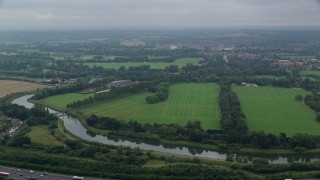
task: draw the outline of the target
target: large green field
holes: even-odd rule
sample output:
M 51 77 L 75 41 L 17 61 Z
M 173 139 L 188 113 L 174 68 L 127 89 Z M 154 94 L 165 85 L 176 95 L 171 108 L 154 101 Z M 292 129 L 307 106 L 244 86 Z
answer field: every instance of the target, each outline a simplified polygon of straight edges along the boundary
M 83 63 L 90 67 L 94 67 L 95 66 L 99 67 L 100 66 L 104 68 L 110 69 L 115 68 L 113 69 L 118 69 L 122 66 L 125 66 L 126 68 L 131 67 L 135 67 L 143 65 L 149 65 L 151 69 L 165 69 L 165 67 L 172 65 L 178 65 L 180 69 L 181 67 L 187 65 L 185 64 L 191 63 L 194 65 L 200 64 L 199 63 L 200 58 L 181 58 L 179 59 L 178 59 L 173 62 L 145 62 L 147 63 L 141 62 L 132 62 L 114 63 Z
M 218 103 L 219 86 L 214 84 L 183 83 L 170 86 L 170 92 L 169 97 L 166 101 L 153 104 L 147 104 L 144 99 L 151 93 L 143 93 L 113 101 L 108 103 L 104 103 L 80 109 L 84 113 L 87 115 L 95 114 L 99 116 L 110 116 L 119 119 L 128 120 L 132 119 L 144 123 L 148 123 L 152 124 L 157 123 L 176 123 L 184 125 L 190 120 L 194 121 L 196 120 L 200 121 L 203 128 L 208 129 L 220 129 L 219 120 L 220 122 L 220 113 Z
M 278 56 L 283 59 L 314 59 L 315 57 L 316 56 L 310 55 L 297 54 L 285 53 L 277 53 Z
M 245 114 L 247 123 L 250 131 L 257 131 L 262 130 L 266 132 L 278 134 L 282 132 L 286 133 L 288 135 L 292 135 L 297 133 L 320 134 L 320 124 L 315 119 L 315 113 L 311 110 L 305 105 L 301 102 L 295 100 L 295 96 L 299 94 L 304 96 L 310 93 L 302 89 L 294 88 L 261 87 L 250 87 L 234 86 L 232 89 L 236 92 L 240 100 L 242 110 Z
M 87 98 L 93 95 L 94 94 L 88 94 L 72 93 L 69 93 L 65 94 L 52 96 L 39 100 L 38 103 L 43 104 L 47 106 L 59 109 L 61 108 L 65 108 L 67 104 L 74 102 L 78 100 L 82 100 Z
M 313 70 L 315 71 L 309 70 L 304 70 L 306 71 L 301 71 L 300 74 L 305 75 L 320 75 L 320 71 Z

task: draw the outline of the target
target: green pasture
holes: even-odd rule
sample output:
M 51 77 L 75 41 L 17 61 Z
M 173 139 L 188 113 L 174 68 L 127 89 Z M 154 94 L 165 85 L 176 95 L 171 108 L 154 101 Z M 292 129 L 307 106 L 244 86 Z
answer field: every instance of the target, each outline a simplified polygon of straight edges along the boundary
M 316 56 L 310 55 L 297 54 L 285 53 L 277 53 L 276 55 L 283 59 L 314 59 L 315 57 Z
M 288 135 L 292 135 L 297 133 L 320 134 L 320 123 L 315 120 L 315 113 L 305 105 L 301 102 L 295 100 L 295 96 L 299 94 L 304 96 L 311 93 L 302 89 L 296 88 L 288 88 L 266 87 L 248 87 L 234 86 L 232 89 L 236 92 L 239 98 L 242 110 L 245 114 L 247 123 L 250 131 L 258 131 L 262 130 L 269 133 L 273 133 L 278 134 L 282 132 L 286 133 Z
M 149 65 L 151 69 L 165 69 L 165 67 L 172 65 L 178 65 L 180 69 L 183 66 L 187 65 L 189 63 L 194 65 L 198 65 L 199 63 L 200 58 L 181 58 L 179 59 L 178 59 L 173 62 L 130 62 L 112 63 L 103 62 L 95 63 L 83 63 L 85 64 L 92 68 L 93 67 L 95 66 L 98 67 L 100 66 L 107 69 L 118 69 L 123 66 L 127 67 L 125 68 L 131 67 L 135 67 L 145 65 Z
M 220 122 L 220 111 L 218 105 L 219 86 L 214 84 L 207 84 L 203 83 L 199 84 L 195 83 L 183 83 L 170 86 L 169 98 L 165 101 L 154 104 L 150 104 L 146 103 L 145 98 L 151 93 L 143 93 L 106 103 L 103 103 L 83 108 L 79 110 L 88 116 L 94 114 L 100 116 L 107 116 L 125 120 L 135 120 L 144 123 L 155 124 L 153 123 L 165 124 L 176 123 L 184 126 L 189 120 L 194 121 L 199 120 L 204 129 L 220 129 L 219 120 Z
M 316 79 L 318 78 L 308 77 L 302 77 L 303 80 L 308 79 L 311 81 L 319 81 L 320 79 L 320 78 Z
M 287 78 L 283 76 L 266 75 L 256 75 L 254 76 L 250 76 L 253 78 L 258 78 L 273 79 L 278 80 Z
M 301 71 L 300 74 L 303 75 L 319 75 L 320 77 L 320 71 L 312 70 L 303 70 L 305 71 Z
M 31 140 L 32 142 L 49 145 L 62 145 L 62 143 L 61 142 L 56 140 L 54 136 L 52 136 L 48 128 L 48 126 L 43 126 L 43 125 L 41 126 L 33 126 L 32 125 L 30 133 L 29 131 L 26 136 L 28 136 Z
M 67 104 L 74 102 L 78 100 L 82 100 L 87 98 L 93 95 L 92 93 L 90 94 L 71 93 L 66 93 L 68 94 L 57 95 L 48 97 L 37 101 L 37 103 L 38 103 L 51 107 L 59 109 L 61 108 L 65 108 Z

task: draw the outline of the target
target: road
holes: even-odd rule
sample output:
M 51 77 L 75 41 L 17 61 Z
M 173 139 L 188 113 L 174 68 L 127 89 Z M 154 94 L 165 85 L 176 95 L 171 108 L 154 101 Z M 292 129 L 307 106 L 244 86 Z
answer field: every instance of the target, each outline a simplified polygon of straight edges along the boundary
M 0 165 L 0 172 L 6 172 L 10 173 L 9 178 L 11 178 L 17 180 L 26 180 L 28 176 L 29 177 L 33 177 L 37 179 L 35 180 L 71 180 L 73 176 L 74 175 L 69 175 L 53 173 L 49 172 L 45 176 L 45 171 L 39 171 L 27 169 L 11 167 Z M 103 180 L 99 178 L 98 178 L 84 177 L 85 180 Z

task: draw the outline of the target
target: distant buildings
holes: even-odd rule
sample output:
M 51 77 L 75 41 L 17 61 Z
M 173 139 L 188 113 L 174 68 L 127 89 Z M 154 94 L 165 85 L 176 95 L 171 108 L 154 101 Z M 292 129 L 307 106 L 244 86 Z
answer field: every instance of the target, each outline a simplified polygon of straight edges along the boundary
M 302 62 L 298 61 L 282 60 L 278 60 L 278 62 L 276 64 L 278 67 L 290 69 L 296 67 L 300 67 L 307 63 Z
M 258 85 L 253 83 L 249 83 L 243 82 L 241 84 L 242 86 L 253 87 L 258 87 Z
M 142 41 L 137 40 L 133 40 L 131 41 L 124 41 L 120 42 L 120 45 L 125 46 L 133 47 L 138 46 L 145 46 L 146 44 Z
M 0 116 L 0 125 L 4 126 L 8 127 L 7 128 L 3 130 L 0 134 L 0 142 L 5 136 L 9 136 L 9 137 L 13 136 L 17 134 L 28 125 L 24 122 L 20 120 L 15 118 L 11 118 L 4 116 Z
M 56 78 L 54 79 L 50 79 L 46 80 L 46 83 L 55 84 L 73 84 L 77 82 L 77 79 L 68 79 Z
M 134 82 L 130 80 L 119 80 L 117 81 L 113 81 L 107 84 L 108 89 L 109 88 L 116 87 L 121 87 L 128 86 L 139 83 L 136 81 Z
M 178 47 L 175 45 L 170 45 L 170 50 L 176 50 Z

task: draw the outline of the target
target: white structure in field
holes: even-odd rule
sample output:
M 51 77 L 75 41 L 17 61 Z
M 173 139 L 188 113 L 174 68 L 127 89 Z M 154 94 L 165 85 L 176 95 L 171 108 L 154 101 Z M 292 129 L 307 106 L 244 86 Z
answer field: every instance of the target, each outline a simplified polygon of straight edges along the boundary
M 177 46 L 175 45 L 170 45 L 170 50 L 176 50 L 177 48 Z

